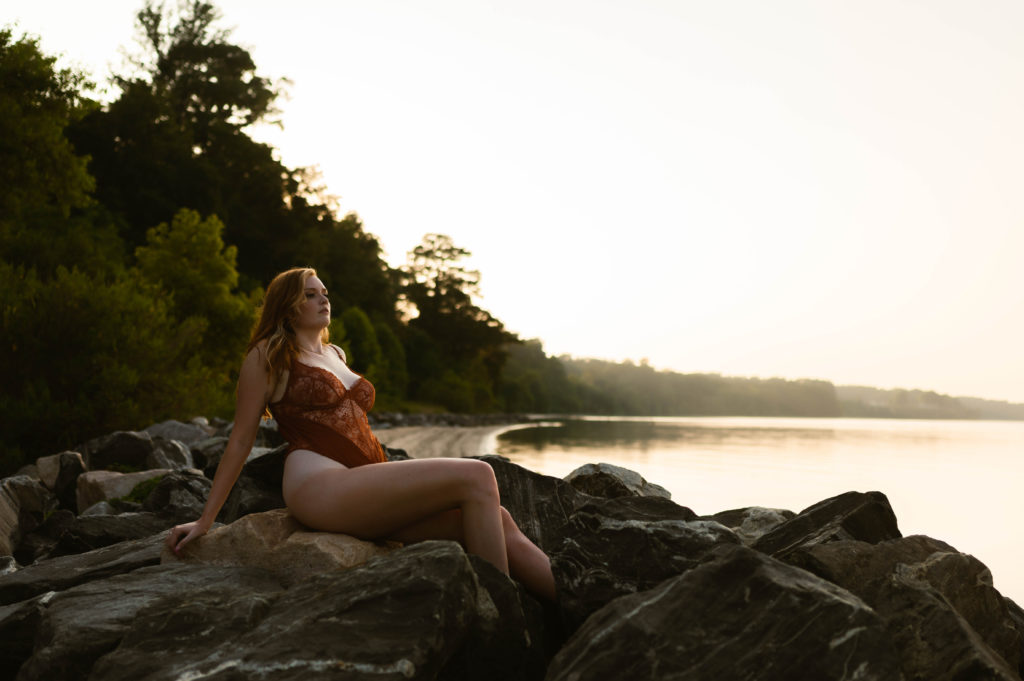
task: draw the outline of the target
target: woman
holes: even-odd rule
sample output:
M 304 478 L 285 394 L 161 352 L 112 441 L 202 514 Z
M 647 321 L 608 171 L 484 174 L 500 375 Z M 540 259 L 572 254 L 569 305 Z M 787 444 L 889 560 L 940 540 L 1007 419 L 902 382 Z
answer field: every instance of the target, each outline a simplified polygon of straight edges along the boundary
M 283 497 L 292 516 L 314 530 L 344 533 L 368 540 L 389 539 L 410 543 L 430 539 L 452 539 L 514 577 L 537 595 L 553 600 L 555 587 L 548 557 L 520 531 L 500 502 L 496 480 L 490 465 L 474 459 L 442 458 L 388 462 L 370 430 L 365 416 L 374 401 L 374 386 L 347 367 L 342 349 L 328 343 L 330 308 L 327 290 L 312 268 L 295 268 L 279 274 L 269 285 L 258 322 L 253 331 L 238 381 L 235 423 L 202 514 L 197 521 L 173 527 L 165 543 L 176 553 L 209 530 L 238 476 L 255 439 L 261 418 L 270 409 L 289 444 L 283 475 Z

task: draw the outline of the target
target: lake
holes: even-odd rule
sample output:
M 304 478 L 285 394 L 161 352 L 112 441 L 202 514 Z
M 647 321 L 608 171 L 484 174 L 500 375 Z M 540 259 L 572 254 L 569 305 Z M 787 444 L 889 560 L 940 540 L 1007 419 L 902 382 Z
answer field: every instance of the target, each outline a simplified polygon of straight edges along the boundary
M 996 588 L 1019 604 L 1024 603 L 1023 532 L 1020 525 L 1024 502 L 1024 422 L 722 417 L 664 418 L 585 417 L 515 426 L 497 436 L 494 450 L 515 462 L 540 473 L 562 477 L 585 463 L 607 462 L 629 468 L 671 491 L 673 500 L 703 515 L 748 506 L 783 508 L 797 512 L 821 500 L 848 491 L 881 491 L 889 498 L 904 536 L 925 533 L 981 560 L 992 570 Z

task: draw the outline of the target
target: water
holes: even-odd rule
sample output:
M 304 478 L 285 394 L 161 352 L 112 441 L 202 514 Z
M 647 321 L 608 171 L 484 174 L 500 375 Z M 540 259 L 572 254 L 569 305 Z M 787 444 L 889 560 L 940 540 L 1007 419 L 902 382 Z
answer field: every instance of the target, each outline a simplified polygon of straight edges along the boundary
M 522 466 L 560 478 L 585 463 L 608 462 L 635 470 L 648 480 L 669 489 L 674 500 L 702 515 L 748 506 L 762 506 L 799 511 L 823 499 L 851 490 L 885 492 L 893 508 L 903 535 L 928 534 L 978 558 L 992 570 L 996 588 L 1019 603 L 1024 603 L 1024 570 L 1020 570 L 1024 536 L 1020 524 L 1024 503 L 1024 422 L 722 417 L 710 418 L 587 418 L 514 428 L 498 435 L 496 451 Z

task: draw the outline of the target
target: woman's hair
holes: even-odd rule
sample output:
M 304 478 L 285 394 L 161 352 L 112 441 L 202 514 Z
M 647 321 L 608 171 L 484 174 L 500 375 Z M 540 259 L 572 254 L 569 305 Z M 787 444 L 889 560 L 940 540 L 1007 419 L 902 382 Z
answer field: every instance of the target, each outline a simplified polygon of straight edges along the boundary
M 305 301 L 305 283 L 308 278 L 316 275 L 316 271 L 310 267 L 289 269 L 275 276 L 268 286 L 261 306 L 258 320 L 253 328 L 247 348 L 247 353 L 257 346 L 262 341 L 266 340 L 265 358 L 272 380 L 275 385 L 284 369 L 289 368 L 300 352 L 292 324 L 299 314 L 299 308 Z M 321 331 L 321 341 L 326 345 L 329 341 L 329 333 L 326 327 Z

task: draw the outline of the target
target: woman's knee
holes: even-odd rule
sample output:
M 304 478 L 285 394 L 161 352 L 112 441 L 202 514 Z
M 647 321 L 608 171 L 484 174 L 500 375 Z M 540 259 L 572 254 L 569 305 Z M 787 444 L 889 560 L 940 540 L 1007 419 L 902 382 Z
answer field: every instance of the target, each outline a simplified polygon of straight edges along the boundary
M 474 500 L 489 503 L 499 504 L 500 498 L 497 482 L 492 467 L 483 461 L 471 459 L 464 459 L 463 470 L 463 479 L 466 484 L 468 496 Z

